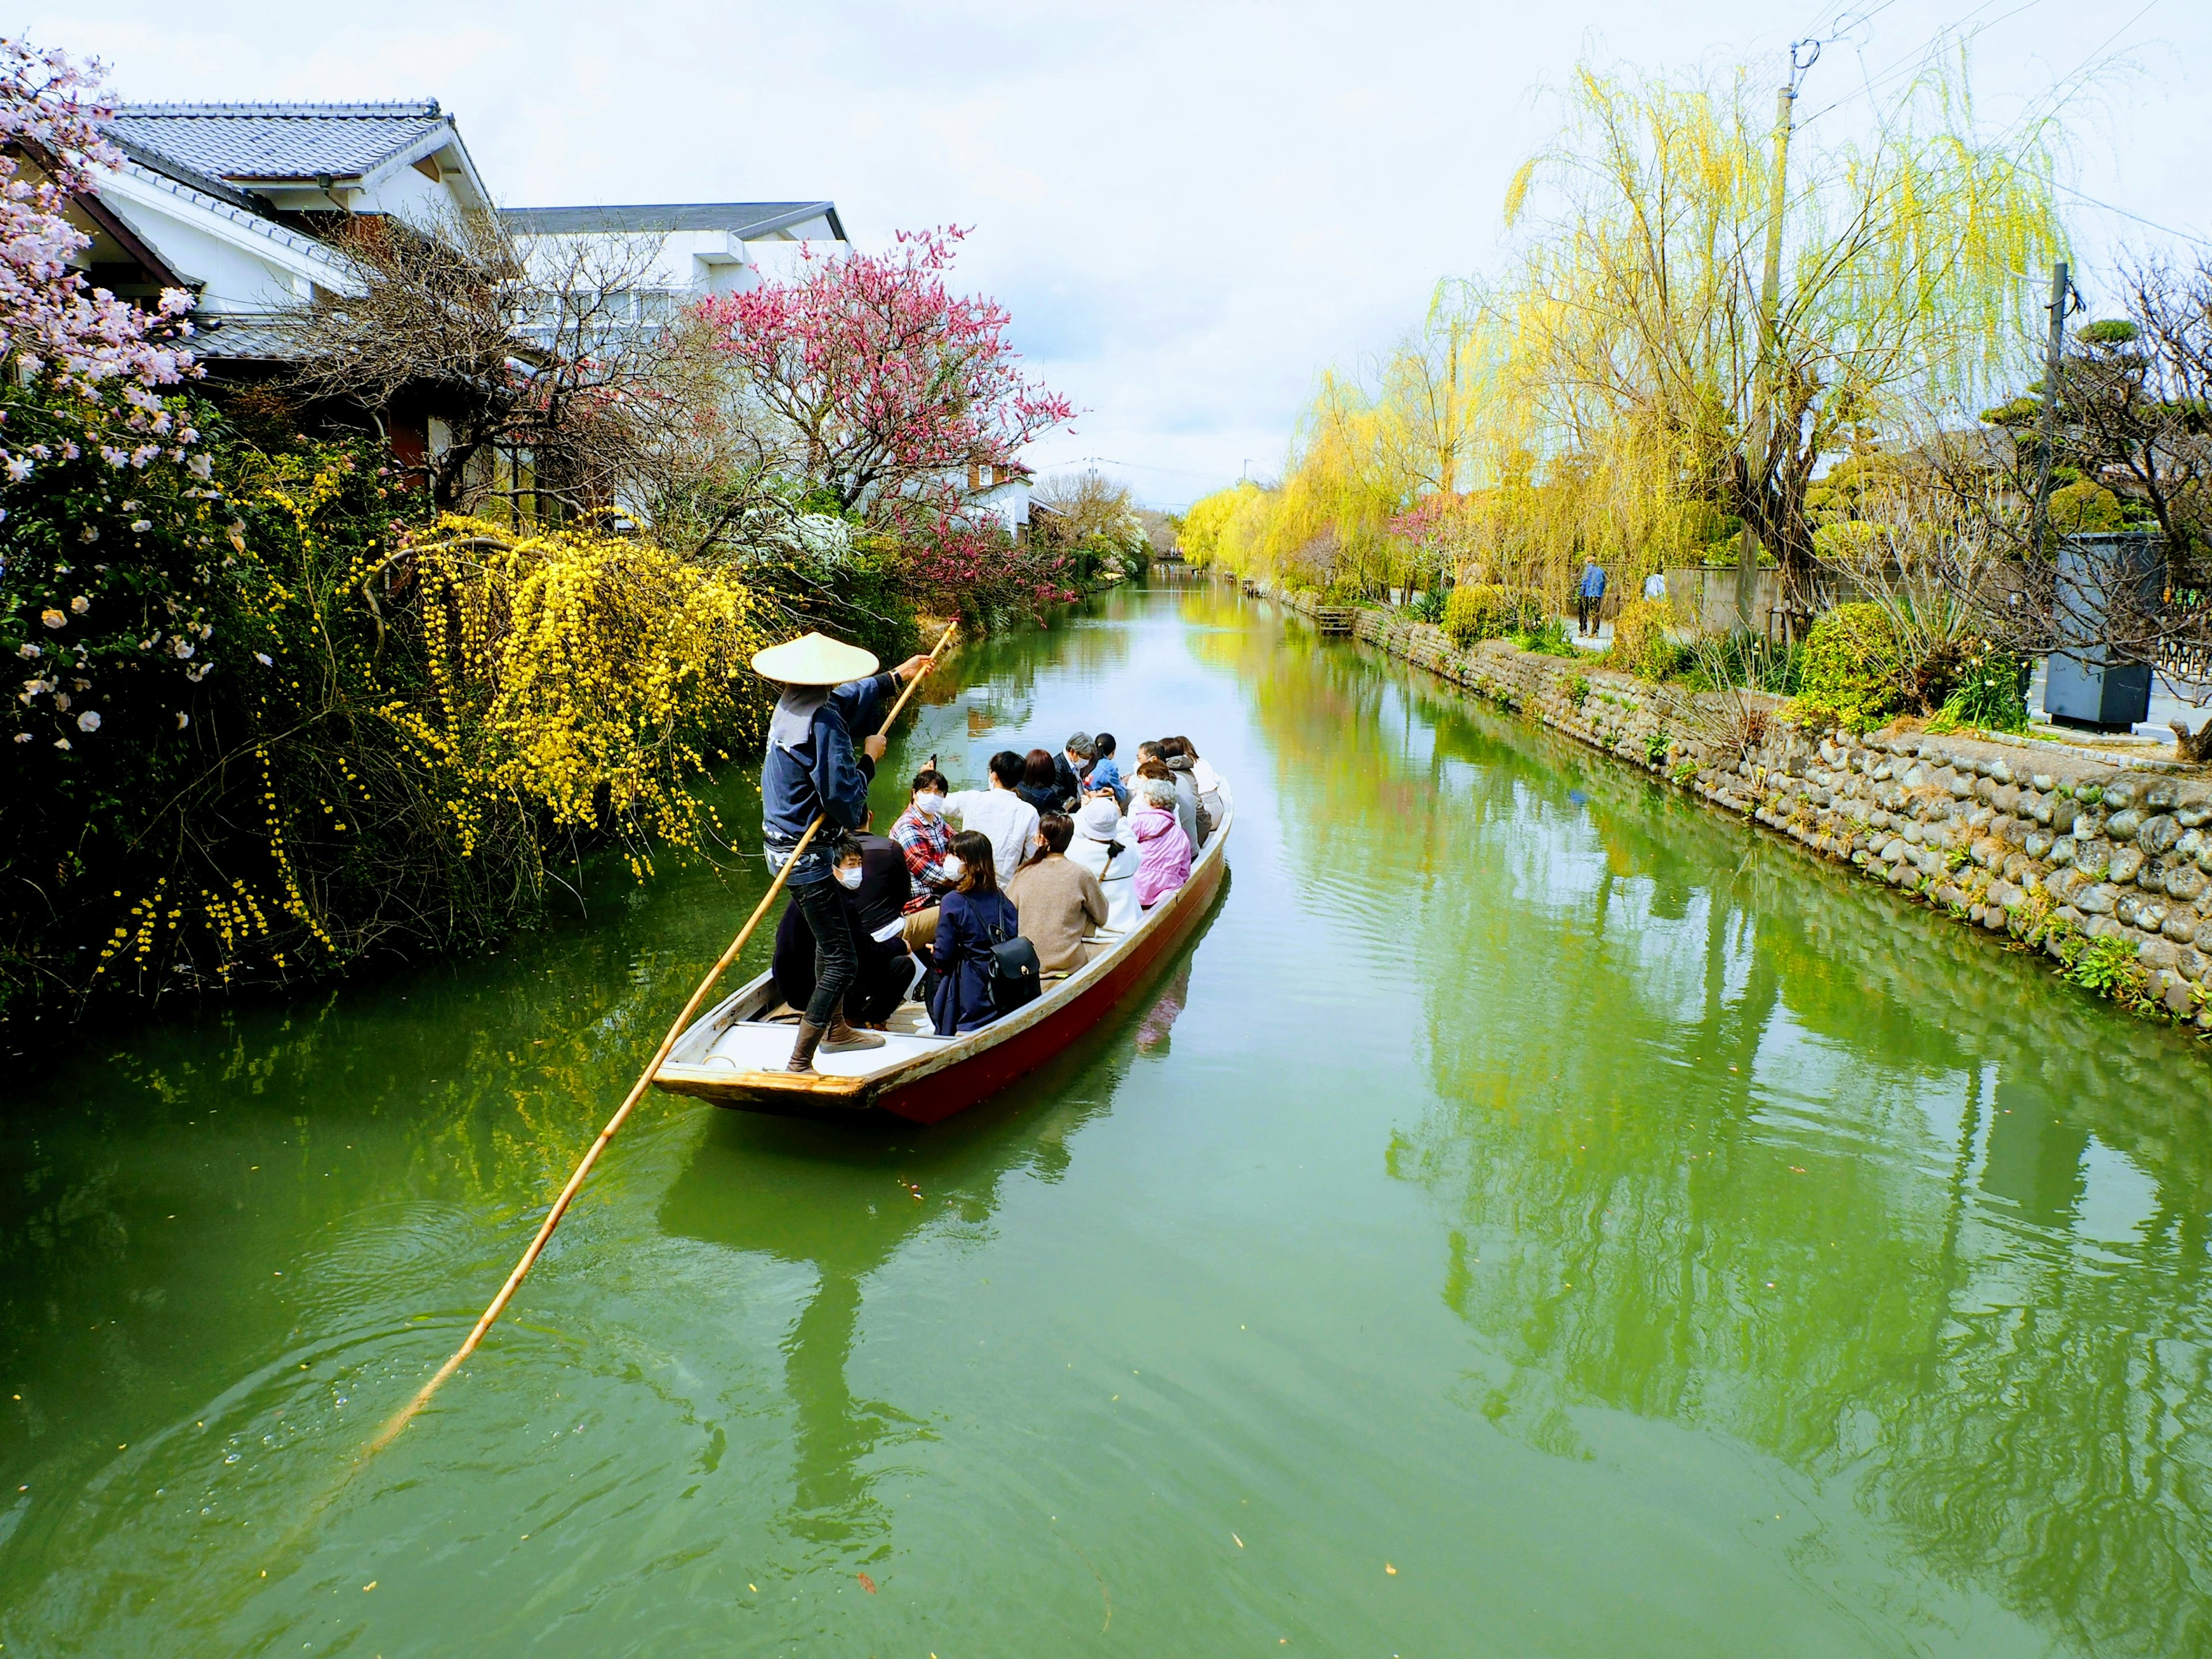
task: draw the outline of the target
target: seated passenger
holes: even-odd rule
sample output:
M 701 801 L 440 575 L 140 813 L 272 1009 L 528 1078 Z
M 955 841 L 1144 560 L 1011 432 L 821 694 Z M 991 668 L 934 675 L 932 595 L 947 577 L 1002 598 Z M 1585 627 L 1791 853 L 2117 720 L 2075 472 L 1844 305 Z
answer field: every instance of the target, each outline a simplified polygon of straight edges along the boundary
M 1012 750 L 1002 750 L 990 757 L 989 766 L 991 787 L 987 790 L 960 790 L 945 797 L 946 814 L 959 820 L 962 830 L 981 833 L 996 850 L 996 871 L 1000 887 L 1011 879 L 1034 844 L 1037 811 L 1015 792 L 1024 781 L 1026 764 L 1024 756 Z
M 1118 811 L 1110 790 L 1103 790 L 1089 798 L 1075 821 L 1075 835 L 1066 857 L 1097 878 L 1106 897 L 1108 914 L 1103 930 L 1124 933 L 1135 928 L 1142 916 L 1134 886 L 1139 860 L 1134 838 Z
M 1212 767 L 1200 757 L 1189 738 L 1184 736 L 1177 738 L 1192 763 L 1192 774 L 1199 790 L 1200 804 L 1207 810 L 1212 822 L 1217 824 L 1225 820 L 1233 805 L 1233 796 L 1225 782 Z
M 873 833 L 872 813 L 864 823 L 862 833 L 850 839 L 833 873 L 852 897 L 860 976 L 847 1000 L 848 1020 L 880 1029 L 914 988 L 920 976 L 920 965 L 906 939 L 903 907 L 910 893 L 911 878 L 902 848 L 889 839 Z
M 1064 810 L 1064 799 L 1060 789 L 1058 770 L 1052 755 L 1042 748 L 1030 750 L 1024 758 L 1023 779 L 1014 792 L 1040 814 Z
M 1148 758 L 1140 764 L 1135 775 L 1139 782 L 1147 779 L 1167 783 L 1173 795 L 1168 805 L 1176 814 L 1185 836 L 1195 851 L 1201 841 L 1197 817 L 1197 794 L 1195 784 L 1187 772 L 1179 775 L 1170 769 L 1164 758 Z
M 994 851 L 988 836 L 965 830 L 952 838 L 951 852 L 962 866 L 957 886 L 939 902 L 938 929 L 932 946 L 933 964 L 939 975 L 930 1003 L 934 1029 L 941 1037 L 976 1030 L 996 1017 L 990 988 L 993 946 L 1018 936 L 1018 914 L 1000 889 Z
M 1178 813 L 1195 848 L 1202 847 L 1210 835 L 1213 820 L 1204 803 L 1194 775 L 1194 763 L 1187 753 L 1182 738 L 1171 737 L 1160 740 L 1164 763 L 1175 776 L 1179 797 Z M 1187 799 L 1191 811 L 1187 819 L 1182 814 L 1182 802 Z
M 1109 904 L 1096 875 L 1066 856 L 1073 837 L 1073 820 L 1061 812 L 1042 814 L 1039 827 L 1040 855 L 1019 871 L 1006 892 L 1016 905 L 1020 934 L 1036 945 L 1042 975 L 1071 974 L 1085 964 L 1083 939 L 1108 921 Z
M 1116 741 L 1112 733 L 1102 732 L 1092 739 L 1094 756 L 1091 769 L 1085 781 L 1087 791 L 1108 790 L 1115 796 L 1118 811 L 1126 811 L 1129 797 L 1115 756 Z
M 1137 807 L 1128 821 L 1139 850 L 1139 867 L 1134 884 L 1139 906 L 1147 910 L 1187 882 L 1194 862 L 1193 846 L 1177 820 L 1175 811 L 1176 791 L 1172 781 L 1139 775 L 1134 789 Z
M 1085 791 L 1085 775 L 1093 763 L 1094 753 L 1091 739 L 1088 734 L 1079 732 L 1069 736 L 1054 765 L 1063 800 L 1058 811 L 1073 813 L 1079 810 Z
M 945 821 L 945 801 L 950 787 L 943 774 L 930 766 L 915 773 L 910 786 L 909 805 L 891 826 L 890 837 L 901 848 L 910 878 L 909 896 L 902 908 L 910 912 L 932 905 L 954 885 L 955 877 L 943 864 L 949 852 L 951 832 Z

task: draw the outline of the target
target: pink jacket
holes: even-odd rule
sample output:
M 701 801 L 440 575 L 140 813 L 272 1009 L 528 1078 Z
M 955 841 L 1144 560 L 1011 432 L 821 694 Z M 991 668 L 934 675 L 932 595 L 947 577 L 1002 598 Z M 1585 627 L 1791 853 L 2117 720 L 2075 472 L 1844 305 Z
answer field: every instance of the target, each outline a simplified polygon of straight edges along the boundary
M 1178 890 L 1188 879 L 1194 858 L 1191 844 L 1173 812 L 1150 807 L 1133 813 L 1128 821 L 1139 848 L 1139 866 L 1133 881 L 1139 906 L 1148 909 L 1162 897 Z

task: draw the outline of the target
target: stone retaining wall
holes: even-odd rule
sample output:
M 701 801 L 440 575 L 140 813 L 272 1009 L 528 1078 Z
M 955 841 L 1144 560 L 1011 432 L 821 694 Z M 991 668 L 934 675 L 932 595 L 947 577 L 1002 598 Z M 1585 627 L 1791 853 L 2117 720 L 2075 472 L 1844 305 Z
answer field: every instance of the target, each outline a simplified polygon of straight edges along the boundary
M 1713 805 L 1749 817 L 1826 858 L 1848 863 L 1966 925 L 2011 936 L 2063 959 L 2085 938 L 2121 940 L 2148 975 L 2143 991 L 2171 1016 L 2212 1032 L 2212 781 L 2199 772 L 2104 763 L 2026 740 L 1983 739 L 1894 729 L 1855 737 L 1803 731 L 1780 717 L 1780 698 L 1697 695 L 1583 662 L 1521 652 L 1500 640 L 1460 650 L 1440 629 L 1363 608 L 1355 637 L 1672 781 Z M 1314 595 L 1273 595 L 1297 611 L 1312 611 Z

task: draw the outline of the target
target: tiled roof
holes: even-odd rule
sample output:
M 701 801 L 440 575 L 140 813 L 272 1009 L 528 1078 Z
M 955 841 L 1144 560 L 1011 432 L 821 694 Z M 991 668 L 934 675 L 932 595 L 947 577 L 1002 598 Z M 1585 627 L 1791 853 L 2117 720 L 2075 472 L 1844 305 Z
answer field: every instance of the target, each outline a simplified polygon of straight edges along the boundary
M 203 177 L 240 183 L 361 176 L 451 123 L 433 100 L 416 103 L 307 104 L 143 104 L 122 106 L 112 118 L 112 131 L 131 153 L 155 167 L 168 162 Z
M 596 233 L 662 234 L 690 231 L 728 231 L 747 235 L 768 235 L 815 218 L 826 218 L 836 240 L 846 240 L 834 201 L 817 201 L 544 207 L 501 210 L 501 221 L 518 232 L 553 234 Z

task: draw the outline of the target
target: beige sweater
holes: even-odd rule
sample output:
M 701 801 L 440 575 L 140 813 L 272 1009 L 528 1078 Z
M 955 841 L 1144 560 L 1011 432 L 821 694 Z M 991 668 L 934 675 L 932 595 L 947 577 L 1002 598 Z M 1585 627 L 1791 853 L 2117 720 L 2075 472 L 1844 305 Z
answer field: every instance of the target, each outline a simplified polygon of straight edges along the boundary
M 1082 967 L 1085 959 L 1081 943 L 1085 934 L 1103 925 L 1108 916 L 1108 902 L 1096 875 L 1061 855 L 1052 854 L 1019 870 L 1006 890 L 1017 907 L 1020 935 L 1034 943 L 1044 973 L 1072 972 Z

